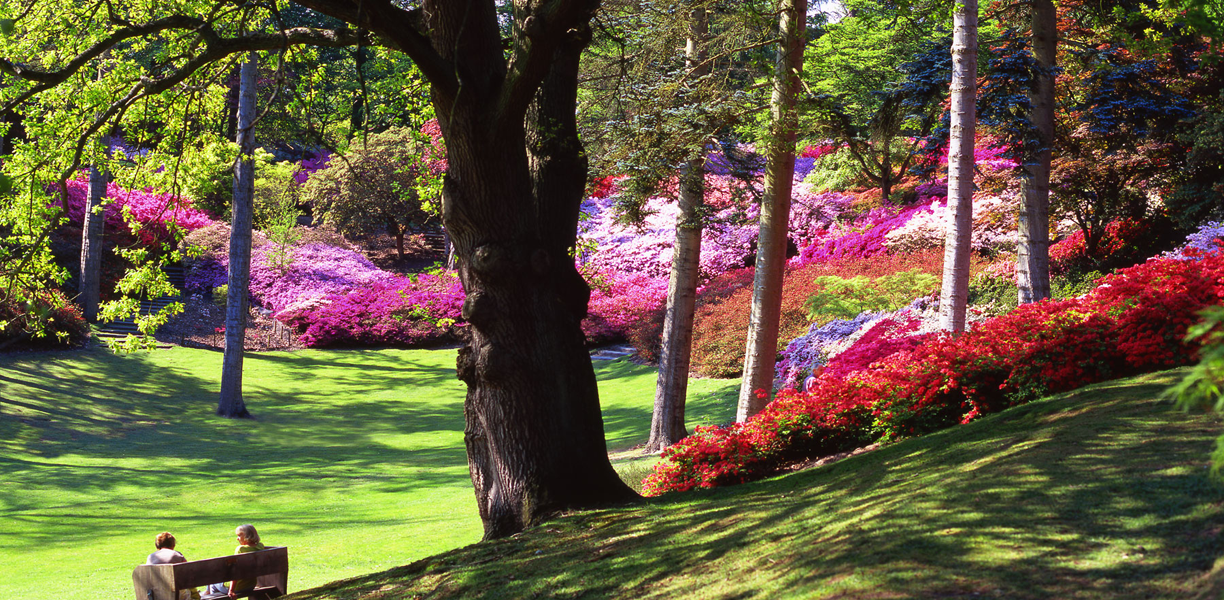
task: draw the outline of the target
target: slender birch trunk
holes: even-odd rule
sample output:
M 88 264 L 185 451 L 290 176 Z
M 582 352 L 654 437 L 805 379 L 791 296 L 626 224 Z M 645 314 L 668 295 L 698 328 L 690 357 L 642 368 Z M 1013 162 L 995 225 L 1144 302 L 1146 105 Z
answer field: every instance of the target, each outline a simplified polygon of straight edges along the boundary
M 948 215 L 940 308 L 940 325 L 946 331 L 961 331 L 965 330 L 972 229 L 972 212 L 974 153 L 977 64 L 977 0 L 957 0 L 954 7 L 953 76 L 951 87 L 951 135 L 948 165 Z
M 676 226 L 676 236 L 669 285 L 651 429 L 645 452 L 650 453 L 658 452 L 686 437 L 685 410 L 697 285 L 699 276 L 702 228 L 701 208 L 704 203 L 705 148 L 701 147 L 698 156 L 683 164 L 680 175 L 679 214 Z M 690 12 L 689 35 L 686 47 L 686 65 L 696 79 L 708 73 L 708 67 L 702 64 L 706 57 L 705 41 L 708 34 L 708 16 L 704 7 L 696 7 Z
M 774 87 L 771 100 L 771 127 L 769 137 L 764 198 L 762 202 L 752 304 L 742 381 L 737 409 L 737 421 L 742 422 L 763 409 L 772 390 L 777 351 L 783 279 L 785 269 L 788 226 L 794 170 L 795 146 L 798 121 L 796 99 L 799 92 L 806 27 L 807 0 L 780 0 L 780 30 L 782 37 L 777 55 Z M 759 391 L 764 391 L 765 398 L 758 397 Z
M 1022 180 L 1022 204 L 1019 216 L 1019 242 L 1017 256 L 1017 281 L 1020 303 L 1036 302 L 1050 296 L 1049 265 L 1049 190 L 1053 140 L 1055 82 L 1052 70 L 1055 64 L 1058 36 L 1056 12 L 1052 0 L 1031 0 L 1032 48 L 1041 71 L 1035 75 L 1035 88 L 1030 92 L 1031 112 L 1029 117 L 1040 139 L 1040 152 L 1034 157 L 1025 157 L 1025 176 Z
M 89 182 L 89 191 L 83 221 L 82 246 L 80 262 L 80 300 L 84 317 L 90 324 L 97 321 L 100 298 L 100 278 L 102 243 L 104 231 L 104 215 L 100 205 L 106 193 L 108 176 L 94 165 L 90 167 Z
M 253 158 L 254 145 L 253 124 L 255 113 L 255 78 L 258 58 L 256 53 L 250 53 L 241 68 L 236 140 L 241 150 L 236 163 L 233 193 L 225 335 L 221 391 L 217 415 L 233 418 L 249 418 L 242 394 L 242 375 L 246 320 L 248 315 L 250 261 L 252 240 L 254 163 Z

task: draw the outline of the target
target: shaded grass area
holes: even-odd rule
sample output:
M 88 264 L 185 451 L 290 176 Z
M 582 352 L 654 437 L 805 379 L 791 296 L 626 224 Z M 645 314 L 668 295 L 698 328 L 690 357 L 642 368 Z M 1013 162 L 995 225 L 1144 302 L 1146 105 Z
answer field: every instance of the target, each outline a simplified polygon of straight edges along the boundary
M 1213 415 L 1187 415 L 1155 399 L 1180 373 L 1176 371 L 1102 384 L 1006 411 L 974 423 L 886 447 L 827 466 L 748 485 L 674 495 L 623 508 L 576 513 L 511 538 L 452 551 L 402 567 L 296 594 L 292 598 L 337 600 L 421 598 L 883 598 L 1220 598 L 1224 590 L 1224 520 L 1224 486 L 1208 477 L 1209 453 L 1221 422 Z
M 214 416 L 221 360 L 219 351 L 178 348 L 120 357 L 103 350 L 0 355 L 0 574 L 0 598 L 131 598 L 131 567 L 143 562 L 158 531 L 172 530 L 189 560 L 232 553 L 234 528 L 238 523 L 255 523 L 268 544 L 291 546 L 291 590 L 384 569 L 477 541 L 482 533 L 468 474 L 462 433 L 464 385 L 454 378 L 455 351 L 358 350 L 247 354 L 244 372 L 244 396 L 256 419 L 233 421 Z M 654 370 L 623 361 L 597 363 L 610 448 L 626 448 L 645 442 L 653 397 Z M 730 381 L 695 381 L 690 412 L 696 422 L 730 420 L 736 391 Z

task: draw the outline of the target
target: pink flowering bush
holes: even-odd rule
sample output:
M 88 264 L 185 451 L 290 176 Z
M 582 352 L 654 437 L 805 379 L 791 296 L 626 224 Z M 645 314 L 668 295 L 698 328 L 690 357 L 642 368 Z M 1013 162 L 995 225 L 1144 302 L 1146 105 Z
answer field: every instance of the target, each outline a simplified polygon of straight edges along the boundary
M 215 223 L 206 213 L 195 208 L 188 198 L 145 190 L 127 190 L 112 182 L 107 185 L 106 198 L 113 200 L 104 209 L 106 232 L 125 232 L 130 231 L 123 217 L 124 211 L 129 212 L 141 228 L 138 233 L 140 240 L 147 245 L 173 239 L 172 230 L 189 232 Z M 82 223 L 89 192 L 88 174 L 84 174 L 67 182 L 68 192 L 66 203 L 67 215 L 73 223 Z
M 978 193 L 973 197 L 971 247 L 976 251 L 986 250 L 1005 251 L 1014 249 L 1018 241 L 1016 209 L 1017 199 L 1008 195 Z M 946 199 L 934 201 L 922 209 L 914 212 L 906 223 L 885 234 L 884 246 L 891 252 L 907 252 L 924 248 L 938 248 L 943 246 L 950 217 Z
M 825 368 L 806 392 L 784 391 L 760 414 L 733 426 L 702 429 L 664 452 L 663 460 L 643 483 L 647 495 L 746 481 L 766 474 L 791 461 L 843 451 L 870 442 L 920 434 L 959 423 L 1049 394 L 1112 378 L 1190 363 L 1198 348 L 1183 339 L 1202 307 L 1224 303 L 1224 254 L 1212 253 L 1198 261 L 1158 258 L 1104 277 L 1100 286 L 1082 298 L 1027 304 L 958 336 L 926 335 L 918 342 L 890 346 L 891 332 L 860 339 L 864 352 L 847 354 L 845 369 Z
M 347 291 L 315 299 L 302 299 L 277 315 L 277 319 L 299 331 L 303 344 L 310 347 L 357 346 L 395 346 L 408 347 L 453 340 L 454 327 L 460 322 L 464 293 L 456 275 L 443 273 L 439 275 L 423 274 L 412 277 L 389 277 Z
M 279 312 L 292 304 L 318 298 L 346 293 L 392 279 L 394 275 L 380 269 L 359 252 L 321 244 L 309 244 L 291 249 L 292 260 L 287 269 L 277 269 L 269 258 L 273 244 L 268 244 L 252 252 L 250 286 L 251 294 L 260 304 L 274 312 Z

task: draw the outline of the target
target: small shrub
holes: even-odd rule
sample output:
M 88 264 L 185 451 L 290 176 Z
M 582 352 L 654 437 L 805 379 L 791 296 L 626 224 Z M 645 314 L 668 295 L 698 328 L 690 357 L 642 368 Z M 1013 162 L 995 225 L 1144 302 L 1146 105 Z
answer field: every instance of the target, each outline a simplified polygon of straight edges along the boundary
M 0 349 L 14 344 L 23 347 L 67 347 L 81 344 L 88 337 L 89 328 L 78 306 L 72 302 L 58 289 L 27 290 L 19 288 L 14 288 L 6 293 L 0 291 Z

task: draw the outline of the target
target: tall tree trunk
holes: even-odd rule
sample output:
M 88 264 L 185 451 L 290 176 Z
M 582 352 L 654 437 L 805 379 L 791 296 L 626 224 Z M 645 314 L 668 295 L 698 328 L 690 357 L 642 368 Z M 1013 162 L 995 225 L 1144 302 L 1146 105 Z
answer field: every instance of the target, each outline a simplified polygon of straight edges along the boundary
M 84 318 L 90 323 L 96 322 L 100 299 L 100 276 L 103 233 L 105 218 L 100 206 L 107 190 L 107 175 L 99 170 L 95 164 L 90 167 L 89 184 L 89 194 L 86 202 L 83 222 L 82 245 L 80 264 L 80 298 Z
M 976 82 L 977 76 L 977 22 L 978 8 L 976 0 L 956 0 L 954 9 L 953 76 L 951 87 L 951 134 L 948 164 L 948 212 L 940 312 L 940 326 L 946 331 L 961 331 L 965 330 L 972 229 L 972 210 L 974 162 Z
M 1036 302 L 1050 296 L 1049 265 L 1049 189 L 1054 127 L 1054 114 L 1055 80 L 1053 70 L 1055 64 L 1058 36 L 1056 11 L 1052 0 L 1031 0 L 1032 45 L 1035 57 L 1041 71 L 1036 74 L 1034 88 L 1030 93 L 1032 108 L 1030 119 L 1040 139 L 1040 150 L 1036 157 L 1026 157 L 1022 182 L 1022 204 L 1019 216 L 1019 242 L 1017 256 L 1017 280 L 1020 303 Z
M 659 452 L 687 436 L 685 411 L 696 295 L 700 266 L 702 223 L 701 208 L 704 203 L 705 148 L 703 143 L 698 156 L 683 164 L 680 175 L 679 214 L 677 221 L 672 267 L 670 273 L 668 293 L 651 430 L 645 449 L 647 453 Z M 708 29 L 708 14 L 703 6 L 692 8 L 689 17 L 689 35 L 686 47 L 686 66 L 694 78 L 700 78 L 710 71 L 705 64 Z
M 254 167 L 253 156 L 254 146 L 253 123 L 255 116 L 255 80 L 258 57 L 252 51 L 241 67 L 236 140 L 241 150 L 235 166 L 229 259 L 225 338 L 221 391 L 217 414 L 232 418 L 249 418 L 242 394 L 242 377 L 245 330 L 249 309 L 249 280 L 252 238 Z
M 575 113 L 579 56 L 591 37 L 588 20 L 598 3 L 582 2 L 583 14 L 556 33 L 562 35 L 529 106 L 508 110 L 502 86 L 507 72 L 494 3 L 426 3 L 432 46 L 448 64 L 458 64 L 465 74 L 462 92 L 435 84 L 431 90 L 447 146 L 449 167 L 443 183 L 443 222 L 454 243 L 458 272 L 467 296 L 463 308 L 469 337 L 457 356 L 457 376 L 467 383 L 465 440 L 471 475 L 487 539 L 509 536 L 562 510 L 630 499 L 637 496 L 618 478 L 607 457 L 596 381 L 580 325 L 591 293 L 566 251 L 575 243 L 579 210 L 586 184 L 587 162 L 577 135 Z M 533 36 L 531 44 L 549 42 L 544 33 L 557 22 L 515 27 L 515 37 Z
M 771 126 L 769 135 L 765 190 L 762 202 L 752 304 L 744 367 L 737 409 L 737 421 L 742 422 L 763 409 L 772 390 L 777 351 L 783 279 L 786 263 L 787 237 L 794 169 L 795 147 L 798 122 L 796 99 L 799 91 L 806 26 L 807 0 L 780 0 L 780 31 L 782 35 L 777 56 L 774 87 L 771 100 Z M 765 392 L 766 398 L 757 397 L 759 389 Z

